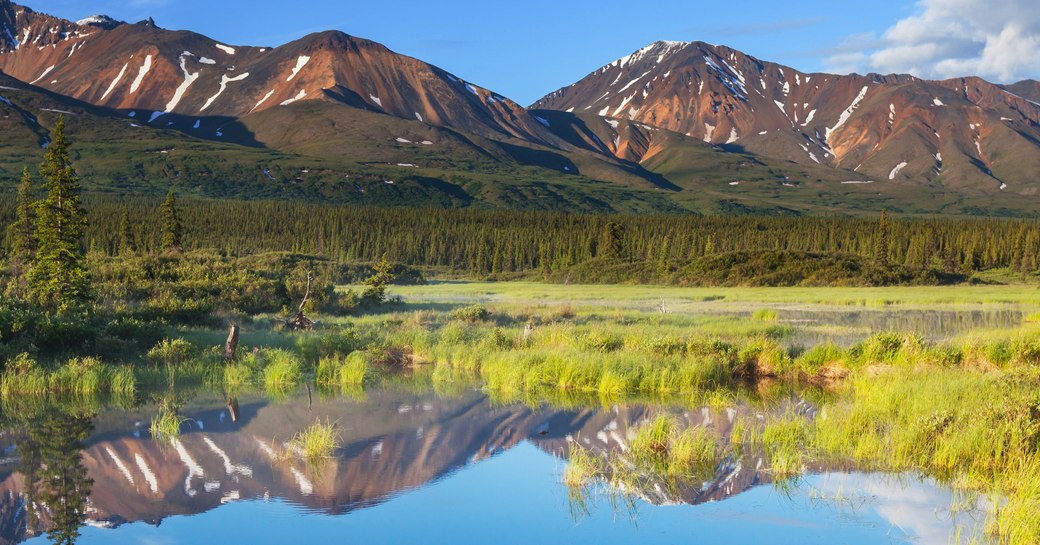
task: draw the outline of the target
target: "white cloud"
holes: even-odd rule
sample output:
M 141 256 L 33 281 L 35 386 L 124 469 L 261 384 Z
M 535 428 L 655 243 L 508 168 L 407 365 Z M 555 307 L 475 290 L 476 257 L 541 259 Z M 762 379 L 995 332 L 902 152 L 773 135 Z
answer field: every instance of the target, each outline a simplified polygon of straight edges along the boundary
M 1023 79 L 1040 77 L 1040 11 L 1035 0 L 919 0 L 915 14 L 900 21 L 872 40 L 857 35 L 833 53 L 826 63 L 831 70 L 845 72 L 909 73 L 924 78 L 941 79 L 973 75 L 1000 82 L 1011 82 Z M 864 49 L 863 42 L 872 42 Z

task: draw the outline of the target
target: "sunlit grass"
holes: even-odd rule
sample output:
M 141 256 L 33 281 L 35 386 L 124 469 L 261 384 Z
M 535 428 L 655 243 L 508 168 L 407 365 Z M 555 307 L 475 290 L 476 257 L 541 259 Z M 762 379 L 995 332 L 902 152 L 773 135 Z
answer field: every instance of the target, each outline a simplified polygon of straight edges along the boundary
M 311 463 L 332 457 L 339 444 L 340 437 L 335 424 L 328 420 L 324 421 L 318 420 L 294 436 L 290 443 L 291 448 L 300 453 L 302 457 Z
M 151 420 L 149 430 L 152 437 L 157 441 L 161 443 L 167 444 L 180 437 L 181 427 L 183 420 L 177 413 L 175 409 L 168 403 L 164 401 L 159 407 L 157 413 Z

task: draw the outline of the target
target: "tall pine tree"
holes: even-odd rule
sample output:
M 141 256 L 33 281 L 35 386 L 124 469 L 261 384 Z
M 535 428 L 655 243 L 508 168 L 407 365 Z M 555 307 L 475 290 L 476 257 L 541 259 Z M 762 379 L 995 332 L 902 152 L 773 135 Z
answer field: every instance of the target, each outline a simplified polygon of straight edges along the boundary
M 70 309 L 88 301 L 90 297 L 90 279 L 84 263 L 84 254 L 80 241 L 87 219 L 80 203 L 80 182 L 70 163 L 68 152 L 68 144 L 64 132 L 64 119 L 60 117 L 54 132 L 54 138 L 49 146 L 40 169 L 47 195 L 36 204 L 37 222 L 36 230 L 37 248 L 28 277 L 29 288 L 34 300 L 47 310 L 60 311 Z
M 889 223 L 886 209 L 882 211 L 874 241 L 873 257 L 876 264 L 881 267 L 886 267 L 888 263 L 889 235 Z
M 161 207 L 160 213 L 162 222 L 162 227 L 160 245 L 162 250 L 171 250 L 180 251 L 182 246 L 182 240 L 183 228 L 176 205 L 176 200 L 173 192 L 170 191 Z
M 136 245 L 129 218 L 128 211 L 124 208 L 121 214 L 119 232 L 119 253 L 122 255 L 133 254 L 136 250 Z
M 34 200 L 31 175 L 27 166 L 23 172 L 23 176 L 18 192 L 16 204 L 16 218 L 14 223 L 9 226 L 9 234 L 11 242 L 11 259 L 20 268 L 28 265 L 37 246 L 35 233 L 36 225 L 36 212 L 34 208 Z

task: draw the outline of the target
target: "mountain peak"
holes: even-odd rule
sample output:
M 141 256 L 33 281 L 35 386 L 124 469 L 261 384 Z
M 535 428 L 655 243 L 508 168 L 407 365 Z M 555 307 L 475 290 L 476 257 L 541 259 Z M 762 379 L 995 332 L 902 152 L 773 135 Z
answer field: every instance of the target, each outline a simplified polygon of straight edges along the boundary
M 691 44 L 691 42 L 667 41 L 663 41 L 654 42 L 634 52 L 615 61 L 607 66 L 615 66 L 623 68 L 628 65 L 639 63 L 645 59 L 656 58 L 656 62 L 659 63 L 672 54 L 685 48 Z
M 158 29 L 160 28 L 155 22 L 153 18 L 149 17 L 148 19 L 140 21 L 135 24 L 144 26 L 149 28 Z
M 117 20 L 109 16 L 101 14 L 98 14 L 76 21 L 76 24 L 80 26 L 93 26 L 109 30 L 126 23 L 125 22 Z M 1 3 L 4 0 L 0 0 Z

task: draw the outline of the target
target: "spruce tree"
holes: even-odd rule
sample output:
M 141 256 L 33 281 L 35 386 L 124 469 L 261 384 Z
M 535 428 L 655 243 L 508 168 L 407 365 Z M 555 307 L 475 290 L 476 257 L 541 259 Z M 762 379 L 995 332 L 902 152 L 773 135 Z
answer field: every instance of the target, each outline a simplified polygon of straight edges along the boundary
M 183 228 L 176 205 L 176 200 L 173 192 L 170 191 L 160 209 L 160 213 L 162 225 L 160 245 L 162 250 L 171 250 L 180 251 L 182 246 L 182 240 Z
M 54 132 L 54 138 L 49 146 L 40 170 L 47 196 L 36 204 L 37 221 L 36 230 L 37 248 L 28 277 L 29 288 L 34 299 L 44 308 L 53 311 L 63 311 L 84 303 L 90 299 L 90 279 L 84 263 L 84 253 L 80 245 L 82 231 L 87 222 L 85 213 L 80 205 L 80 182 L 70 163 L 68 152 L 68 144 L 64 132 L 64 119 L 60 117 Z
M 713 236 L 709 236 L 705 244 L 704 251 L 704 256 L 710 256 L 714 254 L 716 250 Z
M 124 208 L 121 214 L 119 230 L 119 253 L 122 255 L 131 254 L 136 251 L 136 245 L 129 219 L 128 211 Z
M 23 172 L 22 180 L 18 190 L 16 205 L 16 220 L 9 228 L 9 237 L 11 241 L 11 258 L 19 272 L 24 272 L 24 267 L 28 265 L 37 246 L 35 231 L 36 227 L 36 213 L 34 205 L 32 178 L 27 166 Z
M 617 259 L 622 257 L 624 252 L 622 237 L 625 228 L 622 224 L 611 221 L 605 227 L 601 238 L 598 255 L 604 257 L 611 259 Z
M 392 272 L 392 265 L 388 262 L 385 253 L 380 262 L 373 267 L 374 274 L 363 282 L 367 286 L 362 295 L 363 299 L 371 303 L 380 304 L 386 301 L 386 289 L 394 280 L 395 276 Z
M 888 219 L 886 209 L 882 211 L 874 241 L 873 257 L 875 262 L 878 266 L 885 267 L 888 265 L 889 229 Z

